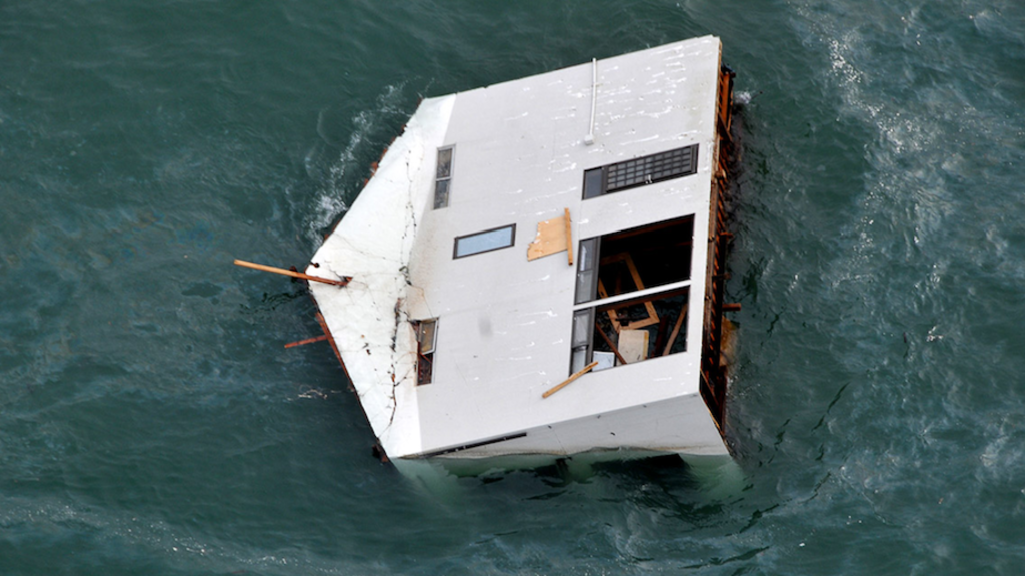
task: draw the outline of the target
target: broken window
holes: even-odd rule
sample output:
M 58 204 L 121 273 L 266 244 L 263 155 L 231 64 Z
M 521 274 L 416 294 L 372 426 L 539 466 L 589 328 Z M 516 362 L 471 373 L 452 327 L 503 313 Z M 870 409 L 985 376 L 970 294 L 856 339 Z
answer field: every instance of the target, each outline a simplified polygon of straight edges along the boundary
M 689 286 L 578 310 L 574 313 L 570 375 L 593 361 L 597 361 L 596 371 L 686 351 Z
M 587 239 L 580 242 L 575 300 L 577 304 L 684 281 L 690 279 L 694 217 L 687 216 L 626 230 L 598 238 Z
M 447 207 L 448 203 L 452 172 L 453 148 L 451 147 L 438 149 L 436 168 L 436 176 L 434 196 L 434 209 Z
M 417 366 L 417 385 L 428 384 L 432 383 L 435 345 L 436 343 L 437 319 L 431 319 L 413 323 L 416 330 L 418 343 Z
M 454 258 L 459 258 L 501 249 L 513 246 L 515 241 L 515 223 L 501 227 L 487 230 L 473 234 L 455 238 Z
M 688 146 L 586 170 L 584 174 L 583 199 L 596 197 L 600 195 L 697 173 L 698 144 Z
M 594 371 L 684 351 L 686 347 L 686 323 L 693 240 L 694 216 L 690 215 L 621 231 L 601 237 L 582 240 L 580 244 L 576 286 L 575 305 L 593 303 L 585 308 L 578 308 L 574 314 L 572 342 L 571 374 L 593 361 L 599 362 Z

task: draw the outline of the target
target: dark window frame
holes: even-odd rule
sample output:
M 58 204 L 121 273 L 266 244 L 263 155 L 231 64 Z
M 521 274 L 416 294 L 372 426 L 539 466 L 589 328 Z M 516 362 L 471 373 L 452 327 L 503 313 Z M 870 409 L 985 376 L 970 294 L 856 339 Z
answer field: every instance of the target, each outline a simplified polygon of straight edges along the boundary
M 605 248 L 615 249 L 613 243 L 626 238 L 644 236 L 646 244 L 653 242 L 660 231 L 672 228 L 689 229 L 689 236 L 680 236 L 683 245 L 690 244 L 688 263 L 686 269 L 681 269 L 681 276 L 671 282 L 659 282 L 628 290 L 622 293 L 646 290 L 673 283 L 692 280 L 693 274 L 694 230 L 695 214 L 684 215 L 645 224 L 599 236 L 579 240 L 577 247 L 577 265 L 574 298 L 574 306 L 606 299 L 610 296 L 601 296 L 599 288 L 603 267 L 610 264 L 602 262 L 615 257 L 615 254 L 605 254 Z
M 453 259 L 459 259 L 510 248 L 515 247 L 516 235 L 516 223 L 512 223 L 457 237 L 454 240 L 453 255 Z M 509 245 L 501 246 L 467 254 L 459 255 L 459 241 L 465 239 L 483 235 L 510 227 L 511 231 Z
M 578 262 L 574 301 L 575 305 L 596 300 L 601 237 L 597 237 L 580 240 L 578 244 Z
M 570 375 L 585 367 L 592 360 L 593 346 L 593 338 L 594 330 L 593 325 L 595 321 L 596 307 L 589 307 L 580 310 L 574 311 L 572 319 L 571 338 Z M 578 318 L 584 318 L 583 322 L 587 322 L 584 326 L 585 336 L 582 341 L 577 338 L 577 326 Z M 579 355 L 582 355 L 579 362 L 573 360 Z
M 455 145 L 439 147 L 437 151 L 435 170 L 435 181 L 433 203 L 433 209 L 448 207 L 451 191 L 453 174 L 454 170 L 454 153 Z M 441 175 L 441 155 L 445 152 L 449 153 L 447 174 Z M 439 198 L 438 192 L 440 183 L 445 183 L 445 188 L 443 197 Z M 438 202 L 440 198 L 443 202 Z
M 699 143 L 689 145 L 585 170 L 582 188 L 582 199 L 589 199 L 646 185 L 695 174 L 698 168 Z

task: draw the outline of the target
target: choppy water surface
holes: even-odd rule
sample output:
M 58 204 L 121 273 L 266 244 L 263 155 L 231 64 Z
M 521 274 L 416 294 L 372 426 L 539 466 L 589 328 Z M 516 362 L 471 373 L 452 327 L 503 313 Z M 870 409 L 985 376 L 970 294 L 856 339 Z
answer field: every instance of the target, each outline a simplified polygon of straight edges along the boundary
M 1025 7 L 1011 0 L 716 2 L 406 2 L 388 6 L 359 0 L 249 3 L 12 0 L 0 8 L 0 574 L 1019 574 L 1025 554 L 1025 197 L 1021 180 L 1025 130 Z M 723 485 L 667 463 L 604 467 L 577 477 L 544 470 L 463 479 L 446 498 L 427 496 L 370 456 L 371 434 L 331 352 L 317 344 L 285 352 L 281 344 L 317 334 L 312 304 L 298 284 L 232 267 L 231 258 L 301 266 L 358 192 L 369 166 L 404 123 L 420 98 L 483 85 L 706 33 L 720 35 L 745 97 L 742 170 L 737 179 L 729 297 L 743 304 L 729 424 L 737 447 L 738 477 Z

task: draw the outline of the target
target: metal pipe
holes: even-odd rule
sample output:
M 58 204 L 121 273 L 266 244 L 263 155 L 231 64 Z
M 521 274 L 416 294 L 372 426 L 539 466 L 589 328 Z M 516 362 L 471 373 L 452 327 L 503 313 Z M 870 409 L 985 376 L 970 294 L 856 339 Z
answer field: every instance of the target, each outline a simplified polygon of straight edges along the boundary
M 589 130 L 584 139 L 584 143 L 587 145 L 591 145 L 595 142 L 594 135 L 594 129 L 596 109 L 597 70 L 596 58 L 592 58 L 592 97 Z

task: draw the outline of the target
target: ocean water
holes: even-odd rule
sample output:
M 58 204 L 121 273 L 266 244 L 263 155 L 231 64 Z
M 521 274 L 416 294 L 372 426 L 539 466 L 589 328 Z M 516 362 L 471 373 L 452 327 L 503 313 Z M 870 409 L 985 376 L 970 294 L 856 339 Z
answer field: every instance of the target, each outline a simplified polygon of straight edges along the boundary
M 0 4 L 0 575 L 773 574 L 1021 574 L 1025 565 L 1025 238 L 1025 5 L 1016 0 L 533 1 L 284 2 L 6 0 Z M 424 95 L 445 94 L 707 33 L 723 38 L 725 59 L 736 71 L 742 153 L 731 210 L 736 237 L 730 258 L 729 300 L 742 303 L 728 424 L 738 463 L 728 478 L 665 461 L 601 467 L 586 473 L 535 470 L 460 479 L 445 497 L 426 493 L 371 456 L 372 435 L 331 351 L 322 343 L 284 351 L 283 343 L 318 335 L 313 306 L 301 284 L 231 266 L 233 258 L 301 268 L 358 193 L 370 167 Z

